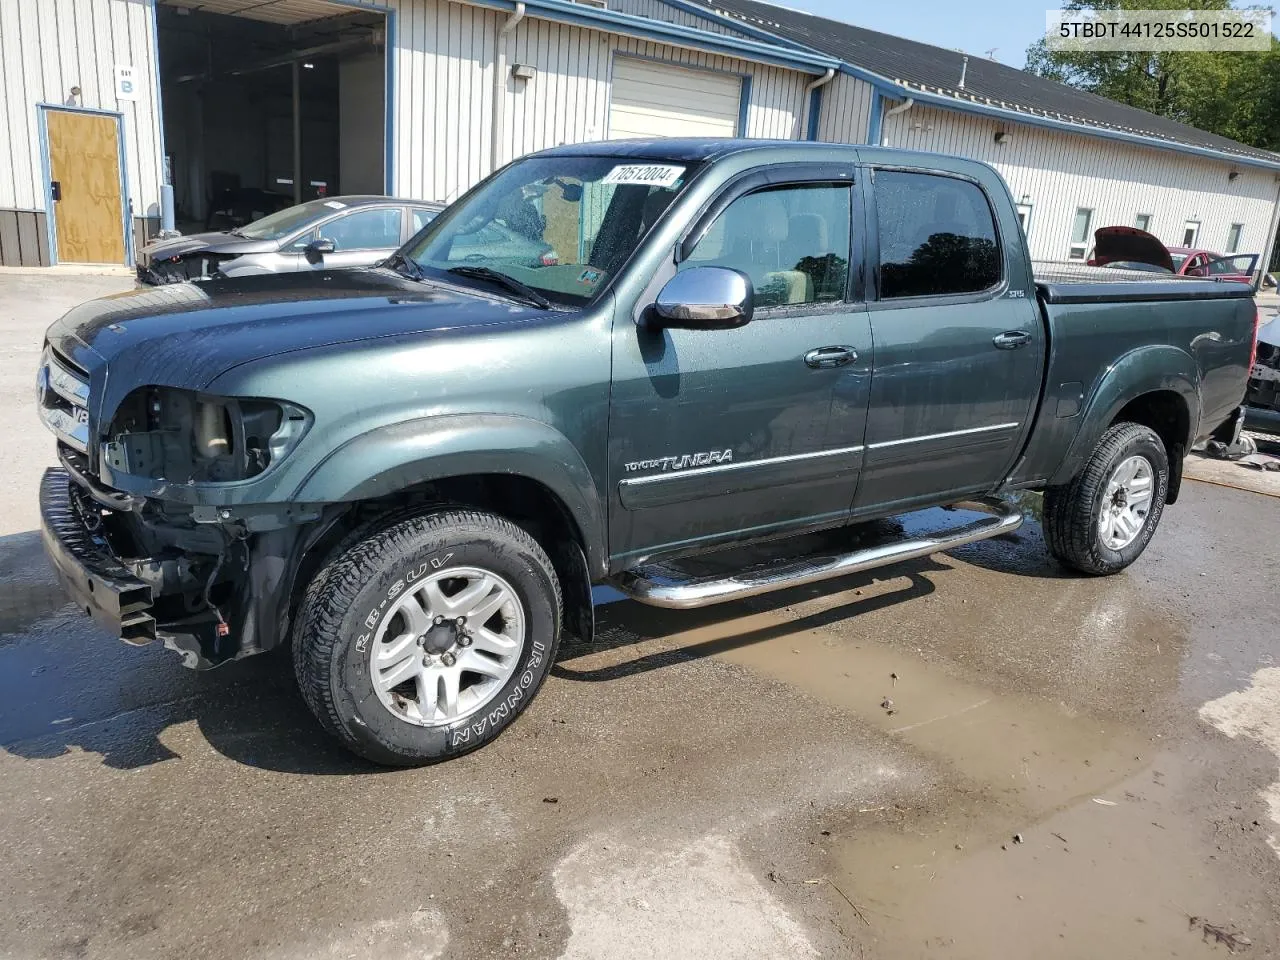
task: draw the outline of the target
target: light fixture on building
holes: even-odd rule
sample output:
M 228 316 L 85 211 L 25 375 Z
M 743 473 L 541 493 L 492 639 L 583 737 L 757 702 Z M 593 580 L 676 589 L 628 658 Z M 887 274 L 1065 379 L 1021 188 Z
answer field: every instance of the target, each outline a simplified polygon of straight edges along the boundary
M 526 81 L 531 80 L 536 74 L 536 68 L 532 65 L 517 63 L 512 65 L 512 74 L 515 79 Z
M 315 64 L 308 62 L 304 62 L 301 66 L 305 69 L 314 69 Z
M 1006 131 L 997 131 L 994 135 L 994 142 L 1001 145 L 1007 143 L 1011 136 Z

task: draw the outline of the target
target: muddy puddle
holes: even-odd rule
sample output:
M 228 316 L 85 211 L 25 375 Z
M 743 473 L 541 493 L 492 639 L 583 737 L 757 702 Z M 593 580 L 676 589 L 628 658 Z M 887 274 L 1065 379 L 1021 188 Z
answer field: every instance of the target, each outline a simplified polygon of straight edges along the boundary
M 702 611 L 666 612 L 623 602 L 601 610 L 601 645 L 613 648 L 612 674 L 647 671 L 686 658 L 716 657 L 794 689 L 797 709 L 812 701 L 835 707 L 918 757 L 936 772 L 930 789 L 919 800 L 824 813 L 817 825 L 824 875 L 847 918 L 852 955 L 872 957 L 1196 957 L 1255 950 L 1274 932 L 1267 889 L 1230 868 L 1235 841 L 1266 849 L 1250 809 L 1213 795 L 1211 764 L 1186 744 L 1201 736 L 1179 686 L 1188 640 L 1177 620 L 1143 603 L 1127 580 L 1061 580 L 1031 555 L 1039 535 L 1035 527 L 995 563 L 990 552 L 970 551 L 964 560 L 941 556 L 888 573 Z M 561 664 L 567 676 L 590 674 L 590 658 Z M 1214 807 L 1231 809 L 1215 821 Z

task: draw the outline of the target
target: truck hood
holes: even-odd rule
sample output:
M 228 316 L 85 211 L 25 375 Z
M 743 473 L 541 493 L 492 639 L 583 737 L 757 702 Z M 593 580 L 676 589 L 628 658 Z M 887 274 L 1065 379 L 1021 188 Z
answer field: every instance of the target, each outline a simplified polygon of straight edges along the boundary
M 1168 250 L 1155 236 L 1136 228 L 1120 226 L 1099 228 L 1094 234 L 1095 250 L 1093 262 L 1097 267 L 1116 262 L 1130 262 L 1145 263 L 1164 268 L 1171 273 L 1176 272 Z
M 227 255 L 240 255 L 273 252 L 279 249 L 279 241 L 239 237 L 226 232 L 210 232 L 161 240 L 144 247 L 142 252 L 153 260 L 164 260 L 176 258 L 199 252 Z
M 544 311 L 450 286 L 410 280 L 390 270 L 372 269 L 220 278 L 137 290 L 88 302 L 75 307 L 50 327 L 47 336 L 51 346 L 90 374 L 94 395 L 114 394 L 144 384 L 160 384 L 200 390 L 233 366 L 283 353 L 374 338 L 520 321 L 547 315 Z

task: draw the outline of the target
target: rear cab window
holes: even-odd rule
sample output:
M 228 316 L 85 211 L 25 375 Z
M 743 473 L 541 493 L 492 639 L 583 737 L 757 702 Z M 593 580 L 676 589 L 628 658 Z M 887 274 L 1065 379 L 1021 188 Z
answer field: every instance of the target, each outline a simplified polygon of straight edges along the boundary
M 1002 259 L 993 212 L 983 189 L 970 180 L 938 173 L 877 169 L 872 180 L 879 240 L 878 272 L 880 300 L 920 297 L 976 294 L 996 287 L 1002 279 Z

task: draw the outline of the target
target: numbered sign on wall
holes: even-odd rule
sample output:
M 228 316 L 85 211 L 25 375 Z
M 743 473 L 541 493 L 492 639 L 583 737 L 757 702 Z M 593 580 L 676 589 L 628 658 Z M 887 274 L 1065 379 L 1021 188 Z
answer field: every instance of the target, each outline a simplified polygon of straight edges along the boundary
M 138 76 L 135 67 L 117 64 L 114 68 L 115 74 L 116 99 L 120 101 L 136 101 L 138 97 Z

